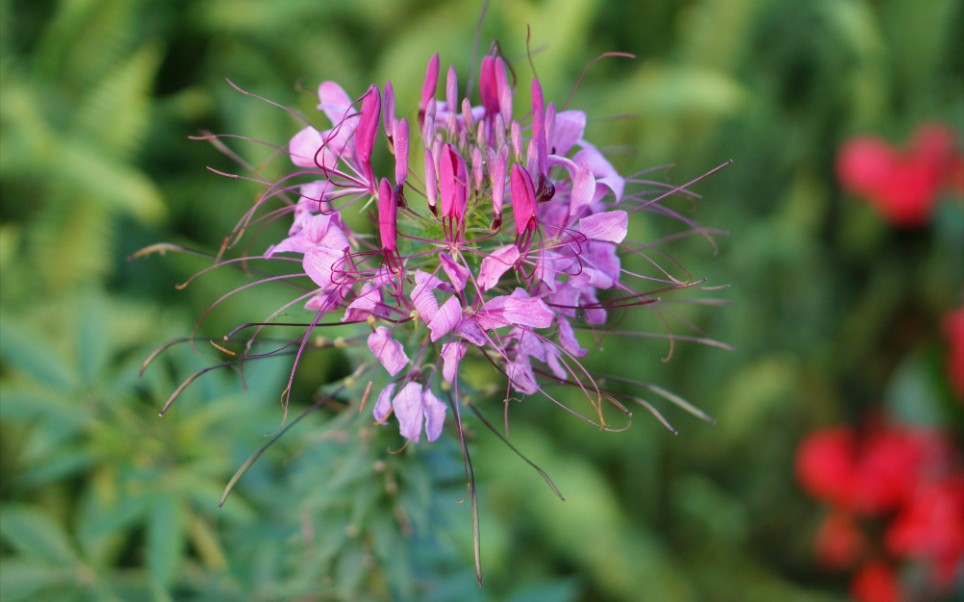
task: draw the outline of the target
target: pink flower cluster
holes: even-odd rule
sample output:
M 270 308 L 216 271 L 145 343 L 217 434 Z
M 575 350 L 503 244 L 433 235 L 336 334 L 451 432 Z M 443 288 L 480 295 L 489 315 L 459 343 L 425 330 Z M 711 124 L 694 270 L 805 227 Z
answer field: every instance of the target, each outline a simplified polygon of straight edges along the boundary
M 922 225 L 929 220 L 940 192 L 949 186 L 964 194 L 964 158 L 956 146 L 954 133 L 944 125 L 930 124 L 917 128 L 907 150 L 896 148 L 880 138 L 868 136 L 856 137 L 846 142 L 839 150 L 836 167 L 838 179 L 846 191 L 864 198 L 889 222 L 897 226 L 910 227 Z
M 268 248 L 261 259 L 299 263 L 299 271 L 263 280 L 307 277 L 312 285 L 270 316 L 266 324 L 299 303 L 312 313 L 310 325 L 288 348 L 297 347 L 295 367 L 317 328 L 333 324 L 366 323 L 372 328 L 367 338 L 374 395 L 374 417 L 380 424 L 394 414 L 404 438 L 416 443 L 424 432 L 430 442 L 440 437 L 449 407 L 458 415 L 460 364 L 470 355 L 489 364 L 504 383 L 505 396 L 542 394 L 567 410 L 605 428 L 603 406 L 608 403 L 629 414 L 617 395 L 602 389 L 579 361 L 589 352 L 578 331 L 600 337 L 611 310 L 657 304 L 662 294 L 702 282 L 669 274 L 647 245 L 626 243 L 631 213 L 645 211 L 677 219 L 691 232 L 704 232 L 659 201 L 687 190 L 662 183 L 622 177 L 600 151 L 585 139 L 587 114 L 545 102 L 539 79 L 530 81 L 530 102 L 519 116 L 506 62 L 495 53 L 483 57 L 478 78 L 479 105 L 460 97 L 454 67 L 442 79 L 438 54 L 430 59 L 413 121 L 396 115 L 396 97 L 390 81 L 382 90 L 373 85 L 357 100 L 332 81 L 318 87 L 319 108 L 331 125 L 322 129 L 309 124 L 291 139 L 286 151 L 297 169 L 273 184 L 237 225 L 238 236 L 254 222 L 292 215 L 287 237 Z M 592 409 L 585 414 L 547 392 L 547 383 L 576 388 Z M 342 215 L 350 207 L 368 211 L 378 238 L 349 227 Z M 375 151 L 383 135 L 394 167 L 389 178 L 377 175 Z M 623 258 L 631 253 L 655 268 L 651 274 L 630 273 L 623 266 Z M 283 206 L 258 217 L 265 203 L 279 200 Z
M 807 436 L 798 447 L 795 472 L 803 489 L 813 497 L 830 504 L 830 511 L 818 531 L 815 544 L 817 559 L 827 567 L 840 570 L 855 569 L 850 589 L 856 599 L 866 602 L 898 601 L 902 598 L 895 567 L 900 560 L 922 563 L 930 568 L 930 587 L 933 592 L 946 592 L 959 577 L 964 559 L 964 470 L 959 453 L 946 438 L 934 431 L 887 424 L 874 424 L 863 433 L 844 426 L 818 430 Z M 882 541 L 877 541 L 868 534 L 882 530 Z

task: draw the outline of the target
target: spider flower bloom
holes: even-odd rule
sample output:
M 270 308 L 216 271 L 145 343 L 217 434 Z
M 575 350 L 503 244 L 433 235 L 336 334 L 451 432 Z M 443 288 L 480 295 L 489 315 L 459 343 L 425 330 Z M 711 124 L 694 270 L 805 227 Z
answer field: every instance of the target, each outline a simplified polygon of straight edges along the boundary
M 601 151 L 585 139 L 586 114 L 547 103 L 539 79 L 531 80 L 532 106 L 515 112 L 505 60 L 493 54 L 482 59 L 477 102 L 459 96 L 455 69 L 448 68 L 442 98 L 436 98 L 441 63 L 437 54 L 429 62 L 420 98 L 406 106 L 388 82 L 383 93 L 374 85 L 355 99 L 333 81 L 320 84 L 318 106 L 331 126 L 307 125 L 286 146 L 294 169 L 273 183 L 239 222 L 231 241 L 255 224 L 291 219 L 287 237 L 267 247 L 262 256 L 227 260 L 285 262 L 286 272 L 247 285 L 288 279 L 303 287 L 288 303 L 248 331 L 245 359 L 265 326 L 301 305 L 309 312 L 296 337 L 278 349 L 295 357 L 290 380 L 303 353 L 315 347 L 313 334 L 325 326 L 357 323 L 358 336 L 341 342 L 368 349 L 356 371 L 373 397 L 376 423 L 397 419 L 401 436 L 414 443 L 424 434 L 430 442 L 441 436 L 447 420 L 460 429 L 460 402 L 471 390 L 458 375 L 467 361 L 489 366 L 506 400 L 519 395 L 538 395 L 601 428 L 609 428 L 603 409 L 608 406 L 629 417 L 628 405 L 638 404 L 662 418 L 642 395 L 655 394 L 704 418 L 703 414 L 659 387 L 616 377 L 615 381 L 638 388 L 634 395 L 607 390 L 581 362 L 606 336 L 659 337 L 723 346 L 702 336 L 607 330 L 607 324 L 621 312 L 639 308 L 659 314 L 664 294 L 703 283 L 662 263 L 664 255 L 649 244 L 630 240 L 631 214 L 643 212 L 672 219 L 684 227 L 669 240 L 707 233 L 663 203 L 673 196 L 695 197 L 684 187 L 620 175 Z M 367 212 L 378 237 L 351 230 L 341 215 L 350 211 Z M 394 172 L 377 174 L 376 141 L 382 134 L 394 159 Z M 578 395 L 556 396 L 559 387 L 572 388 Z M 650 266 L 648 270 L 623 267 L 628 261 Z M 409 159 L 424 157 L 424 168 L 409 165 Z

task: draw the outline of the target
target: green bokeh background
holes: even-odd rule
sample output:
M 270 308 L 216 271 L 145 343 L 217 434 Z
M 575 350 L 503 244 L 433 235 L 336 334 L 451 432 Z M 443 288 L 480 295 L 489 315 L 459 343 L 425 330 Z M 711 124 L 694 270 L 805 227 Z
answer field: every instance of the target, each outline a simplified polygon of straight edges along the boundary
M 207 264 L 201 258 L 176 254 L 128 262 L 133 251 L 163 239 L 214 251 L 261 187 L 213 175 L 204 166 L 233 171 L 234 164 L 206 143 L 187 140 L 204 130 L 284 143 L 301 125 L 288 114 L 234 90 L 226 81 L 312 115 L 317 83 L 330 78 L 357 96 L 372 82 L 393 81 L 401 108 L 414 106 L 428 58 L 437 51 L 464 76 L 470 68 L 481 2 L 275 0 L 0 0 L 0 302 L 0 600 L 477 600 L 832 601 L 846 596 L 847 576 L 825 573 L 814 562 L 810 541 L 824 511 L 793 483 L 793 450 L 804 433 L 829 423 L 858 423 L 869 411 L 946 429 L 963 442 L 962 411 L 945 381 L 941 314 L 960 305 L 964 277 L 964 205 L 948 194 L 928 226 L 897 231 L 835 185 L 832 161 L 841 142 L 862 132 L 904 142 L 920 122 L 937 121 L 964 132 L 964 5 L 954 0 L 494 0 L 481 24 L 481 49 L 495 38 L 518 68 L 525 68 L 526 30 L 547 98 L 564 100 L 585 64 L 604 51 L 632 52 L 636 57 L 596 63 L 575 92 L 573 105 L 590 113 L 589 139 L 601 145 L 622 173 L 673 163 L 667 178 L 682 183 L 731 158 L 734 164 L 693 187 L 704 197 L 684 210 L 702 224 L 728 232 L 715 249 L 695 238 L 669 250 L 696 276 L 729 288 L 711 293 L 729 306 L 684 308 L 702 330 L 735 350 L 679 344 L 668 363 L 665 341 L 611 340 L 591 365 L 653 382 L 695 403 L 717 419 L 712 427 L 664 403 L 678 437 L 639 411 L 629 431 L 604 434 L 535 398 L 510 408 L 511 441 L 550 474 L 568 499 L 561 503 L 533 470 L 475 422 L 469 425 L 480 497 L 485 587 L 476 584 L 462 466 L 454 436 L 391 455 L 399 440 L 351 411 L 326 408 L 303 419 L 261 457 L 220 511 L 217 503 L 230 476 L 279 426 L 287 361 L 261 362 L 244 375 L 215 371 L 198 380 L 162 420 L 156 411 L 182 378 L 215 360 L 214 350 L 179 349 L 138 379 L 139 363 L 162 341 L 189 333 L 197 316 L 218 296 L 247 280 L 241 273 L 217 272 L 178 292 L 173 286 Z M 205 323 L 204 334 L 220 334 L 263 315 L 287 300 L 285 287 L 267 287 L 226 305 Z M 316 354 L 302 367 L 292 404 L 298 412 L 348 365 L 341 351 Z M 636 215 L 632 232 L 654 238 L 672 228 Z M 241 141 L 234 148 L 259 167 L 271 154 L 263 146 Z M 284 161 L 265 162 L 260 176 L 278 177 Z M 628 317 L 624 326 L 661 329 Z

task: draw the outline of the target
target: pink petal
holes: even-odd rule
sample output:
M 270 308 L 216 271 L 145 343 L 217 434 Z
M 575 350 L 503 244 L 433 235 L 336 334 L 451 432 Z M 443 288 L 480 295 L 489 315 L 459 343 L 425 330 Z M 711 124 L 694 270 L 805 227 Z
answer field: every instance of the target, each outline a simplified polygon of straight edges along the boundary
M 354 139 L 355 156 L 359 163 L 363 174 L 367 179 L 368 183 L 374 186 L 374 176 L 371 170 L 371 157 L 379 124 L 381 104 L 379 89 L 372 84 L 363 97 L 360 112 L 360 116 Z
M 395 383 L 391 383 L 382 390 L 379 395 L 373 409 L 373 415 L 377 423 L 383 423 L 391 411 L 392 407 L 391 402 L 391 398 L 394 392 L 396 386 Z
M 435 342 L 455 328 L 461 320 L 462 314 L 462 308 L 459 299 L 455 296 L 451 296 L 438 310 L 434 317 L 431 319 L 428 325 L 431 332 L 431 341 Z
M 456 262 L 451 256 L 446 253 L 440 253 L 440 259 L 441 267 L 448 277 L 456 291 L 461 291 L 465 288 L 470 272 L 468 268 Z
M 397 202 L 394 190 L 386 178 L 382 178 L 378 190 L 377 206 L 378 214 L 378 227 L 383 250 L 389 251 L 393 251 L 397 249 L 397 242 L 396 238 L 397 234 Z
M 528 171 L 516 162 L 512 168 L 510 179 L 510 188 L 512 196 L 512 205 L 516 223 L 517 234 L 521 236 L 526 230 L 535 228 L 536 201 L 532 178 Z
M 550 326 L 554 317 L 552 310 L 539 298 L 524 298 L 508 297 L 505 301 L 504 316 L 506 320 L 513 324 L 535 328 L 546 328 Z
M 587 166 L 597 181 L 597 184 L 606 186 L 612 191 L 617 201 L 621 200 L 625 186 L 625 181 L 599 151 L 595 147 L 583 141 L 580 146 L 584 147 L 573 157 L 573 161 L 577 164 L 582 164 Z
M 395 182 L 397 186 L 402 186 L 407 179 L 409 146 L 409 128 L 407 120 L 403 118 L 394 123 L 393 134 L 393 149 L 395 157 Z
M 537 170 L 537 175 L 542 176 L 547 176 L 547 143 L 545 127 L 545 113 L 543 96 L 543 92 L 538 78 L 533 78 L 531 85 L 532 113 L 532 122 L 531 137 L 536 150 Z
M 313 282 L 323 290 L 329 290 L 341 283 L 345 276 L 336 271 L 345 257 L 342 250 L 336 250 L 326 247 L 316 246 L 307 250 L 302 261 L 303 269 Z
M 289 142 L 289 154 L 293 164 L 299 167 L 310 168 L 317 168 L 318 164 L 329 167 L 333 167 L 335 162 L 326 149 L 319 153 L 323 145 L 322 135 L 313 127 L 309 126 L 298 132 Z M 318 162 L 316 164 L 316 154 Z
M 581 347 L 576 339 L 574 331 L 571 325 L 567 319 L 561 317 L 557 317 L 557 321 L 559 328 L 559 333 L 558 337 L 563 349 L 570 354 L 577 357 L 582 357 L 586 355 L 586 350 Z
M 427 386 L 422 397 L 423 409 L 425 417 L 425 431 L 429 442 L 433 442 L 439 438 L 443 429 L 446 412 L 446 404 L 437 398 Z
M 421 98 L 419 106 L 419 121 L 420 125 L 424 123 L 426 112 L 429 102 L 434 99 L 439 73 L 439 66 L 440 62 L 439 55 L 435 54 L 430 59 L 423 84 L 421 94 Z
M 409 382 L 398 394 L 393 401 L 393 408 L 400 425 L 400 435 L 414 442 L 419 441 L 424 417 L 422 401 L 422 386 L 414 382 Z
M 628 227 L 628 215 L 625 211 L 616 210 L 595 214 L 584 217 L 579 221 L 577 229 L 589 239 L 594 240 L 615 243 L 619 243 L 623 241 L 627 233 Z
M 500 115 L 503 125 L 512 121 L 512 90 L 509 84 L 504 61 L 501 57 L 496 57 L 496 81 L 499 97 Z
M 495 59 L 492 55 L 486 55 L 482 60 L 479 76 L 479 88 L 483 106 L 485 108 L 487 115 L 493 115 L 500 112 L 499 99 L 499 91 L 496 78 Z
M 456 222 L 461 222 L 464 216 L 467 198 L 467 172 L 464 160 L 456 147 L 451 144 L 445 144 L 439 158 L 439 181 L 442 211 L 442 216 L 454 218 Z
M 441 285 L 443 282 L 434 276 L 422 271 L 416 271 L 415 276 L 416 285 L 411 292 L 410 297 L 420 317 L 427 323 L 433 319 L 438 311 L 438 304 L 433 291 Z
M 576 168 L 575 178 L 574 176 L 570 200 L 569 215 L 571 219 L 579 217 L 581 215 L 583 208 L 588 207 L 594 200 L 596 189 L 596 181 L 589 167 L 583 164 L 579 164 Z
M 850 140 L 841 148 L 837 156 L 836 167 L 837 175 L 843 187 L 852 193 L 867 195 L 876 193 L 886 181 L 890 173 L 899 159 L 898 153 L 885 141 L 872 137 L 858 137 Z
M 379 360 L 388 373 L 392 376 L 397 375 L 405 366 L 409 361 L 400 342 L 392 340 L 390 331 L 385 326 L 379 326 L 375 330 L 368 338 L 368 346 L 373 355 Z
M 453 383 L 457 375 L 459 361 L 464 357 L 467 350 L 466 345 L 460 342 L 450 342 L 443 345 L 440 353 L 443 363 L 443 378 L 450 383 Z
M 523 355 L 511 362 L 506 367 L 506 373 L 513 388 L 522 393 L 531 395 L 538 391 L 538 386 L 528 356 Z
M 492 199 L 493 213 L 496 218 L 500 220 L 503 206 L 508 160 L 508 147 L 502 146 L 498 152 L 490 148 L 488 150 L 489 170 L 488 169 L 492 190 Z
M 425 192 L 428 205 L 431 210 L 436 214 L 437 198 L 437 181 L 435 163 L 435 157 L 429 148 L 426 148 L 424 160 L 425 182 Z
M 490 255 L 484 258 L 481 264 L 479 273 L 478 282 L 482 290 L 485 291 L 495 287 L 505 272 L 511 269 L 520 256 L 519 248 L 513 244 L 498 248 Z
M 553 148 L 553 154 L 563 156 L 567 154 L 575 144 L 581 140 L 586 124 L 586 115 L 583 111 L 569 110 L 557 114 L 554 123 L 551 144 Z
M 352 105 L 352 100 L 342 87 L 337 83 L 330 81 L 326 81 L 321 83 L 318 90 L 318 94 L 320 102 L 317 106 L 318 109 L 323 111 L 333 125 L 337 125 L 343 122 L 350 113 Z M 355 125 L 351 124 L 352 130 Z

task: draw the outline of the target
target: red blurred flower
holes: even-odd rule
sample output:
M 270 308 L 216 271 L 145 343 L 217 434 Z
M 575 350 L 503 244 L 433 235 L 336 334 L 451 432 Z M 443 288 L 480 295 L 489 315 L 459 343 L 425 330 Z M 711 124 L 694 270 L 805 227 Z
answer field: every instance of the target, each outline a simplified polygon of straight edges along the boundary
M 897 516 L 886 533 L 886 543 L 890 551 L 897 556 L 908 557 L 933 563 L 935 585 L 945 590 L 951 584 L 964 558 L 964 473 L 958 473 L 941 480 L 924 484 L 917 493 Z
M 953 390 L 959 399 L 964 401 L 964 307 L 944 315 L 943 326 L 944 334 L 948 342 L 949 347 L 947 359 L 947 374 Z
M 828 501 L 840 507 L 849 508 L 852 503 L 856 456 L 856 437 L 849 427 L 835 427 L 814 431 L 803 440 L 798 448 L 796 460 L 796 471 L 797 477 L 803 488 L 812 496 L 817 499 Z
M 865 564 L 855 573 L 851 581 L 850 593 L 853 598 L 861 602 L 897 602 L 901 599 L 898 581 L 892 567 L 881 561 L 873 561 Z
M 908 150 L 903 151 L 878 138 L 867 136 L 855 137 L 844 144 L 838 153 L 836 166 L 837 176 L 843 188 L 849 192 L 866 198 L 888 221 L 898 226 L 918 226 L 929 220 L 940 189 L 955 183 L 964 165 L 964 158 L 956 149 L 954 134 L 944 126 L 931 124 L 917 127 Z
M 865 542 L 863 534 L 851 515 L 843 512 L 830 512 L 821 524 L 817 532 L 815 542 L 815 554 L 819 563 L 827 568 L 839 570 L 851 567 L 861 555 L 865 547 Z
M 867 434 L 862 443 L 857 464 L 853 490 L 852 506 L 855 511 L 867 514 L 877 514 L 896 509 L 913 493 L 922 474 L 924 467 L 935 462 L 941 463 L 940 453 L 927 453 L 940 445 L 939 440 L 935 434 L 896 427 L 886 426 Z

